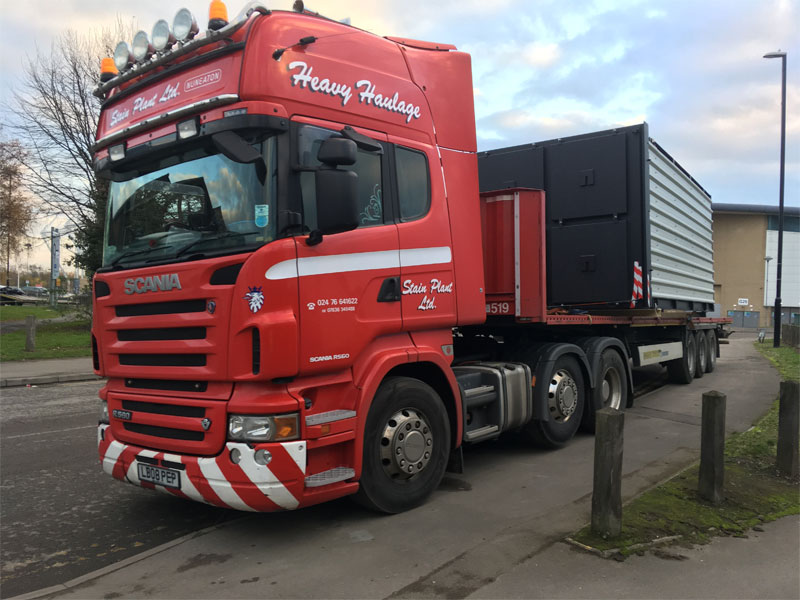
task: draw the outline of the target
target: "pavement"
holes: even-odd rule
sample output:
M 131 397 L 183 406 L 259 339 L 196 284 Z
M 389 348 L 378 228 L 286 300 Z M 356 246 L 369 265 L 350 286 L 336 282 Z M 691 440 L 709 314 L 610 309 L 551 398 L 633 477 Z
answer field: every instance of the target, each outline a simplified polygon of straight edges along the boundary
M 101 379 L 93 372 L 92 357 L 83 357 L 79 358 L 70 358 L 4 362 L 0 362 L 0 388 L 31 385 L 39 385 Z
M 418 509 L 390 517 L 375 516 L 337 502 L 292 512 L 248 516 L 190 534 L 61 585 L 20 596 L 16 600 L 39 598 L 640 598 L 800 598 L 800 521 L 796 515 L 763 525 L 743 538 L 718 538 L 705 546 L 649 552 L 619 563 L 582 552 L 563 540 L 590 520 L 592 438 L 581 435 L 565 448 L 553 453 L 534 453 L 513 441 L 479 446 L 466 450 L 467 473 L 459 477 L 448 476 L 429 502 Z M 727 394 L 726 431 L 744 431 L 768 409 L 778 394 L 779 374 L 751 347 L 754 336 L 741 333 L 724 348 L 716 370 L 688 386 L 669 385 L 640 397 L 626 413 L 622 500 L 628 501 L 690 465 L 698 459 L 701 393 L 714 389 Z M 23 377 L 52 377 L 55 370 L 74 369 L 74 374 L 91 362 L 38 361 L 39 375 L 31 362 Z M 3 378 L 11 378 L 3 364 Z

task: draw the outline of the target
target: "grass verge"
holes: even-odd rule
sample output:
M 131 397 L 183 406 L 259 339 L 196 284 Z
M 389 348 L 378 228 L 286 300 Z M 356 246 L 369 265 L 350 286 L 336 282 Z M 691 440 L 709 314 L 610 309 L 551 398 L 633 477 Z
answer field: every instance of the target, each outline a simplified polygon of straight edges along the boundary
M 675 543 L 704 543 L 716 535 L 742 535 L 751 528 L 787 515 L 800 513 L 800 482 L 780 476 L 775 469 L 778 421 L 778 401 L 776 400 L 769 412 L 748 431 L 733 435 L 726 441 L 725 456 L 725 501 L 718 507 L 702 499 L 697 492 L 699 465 L 695 464 L 667 482 L 641 495 L 624 507 L 621 537 L 606 539 L 593 535 L 589 525 L 571 537 L 578 542 L 617 558 L 628 556 L 657 539 L 679 536 Z M 778 368 L 784 380 L 797 379 L 800 374 L 800 356 L 796 349 L 785 346 L 777 349 L 756 342 L 756 348 Z
M 0 340 L 0 358 L 1 362 L 54 358 L 66 358 L 91 356 L 91 323 L 87 321 L 71 321 L 67 322 L 44 324 L 36 327 L 36 352 L 25 352 L 26 333 L 24 329 L 4 334 Z
M 20 306 L 2 305 L 0 308 L 0 321 L 4 322 L 25 320 L 26 316 L 35 316 L 39 319 L 44 319 L 53 318 L 61 316 L 67 312 L 64 308 L 58 308 L 54 309 L 48 306 L 34 305 L 24 305 Z

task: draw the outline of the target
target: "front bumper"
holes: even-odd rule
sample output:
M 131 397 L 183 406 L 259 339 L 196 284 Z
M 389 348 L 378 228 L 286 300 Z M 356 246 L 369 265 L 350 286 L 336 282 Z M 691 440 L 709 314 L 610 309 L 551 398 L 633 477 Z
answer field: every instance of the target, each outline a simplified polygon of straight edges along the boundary
M 224 451 L 214 457 L 200 457 L 154 451 L 116 441 L 108 424 L 99 424 L 98 429 L 98 451 L 103 470 L 114 478 L 150 489 L 157 489 L 181 497 L 236 510 L 265 512 L 298 508 L 303 498 L 307 463 L 307 443 L 303 441 L 261 444 L 252 447 L 246 443 L 227 442 Z M 171 488 L 140 481 L 136 464 L 141 456 L 148 463 L 181 471 L 180 488 Z M 268 465 L 257 464 L 254 453 L 260 449 L 268 450 L 272 457 Z M 236 464 L 231 460 L 231 452 L 235 448 L 240 454 Z

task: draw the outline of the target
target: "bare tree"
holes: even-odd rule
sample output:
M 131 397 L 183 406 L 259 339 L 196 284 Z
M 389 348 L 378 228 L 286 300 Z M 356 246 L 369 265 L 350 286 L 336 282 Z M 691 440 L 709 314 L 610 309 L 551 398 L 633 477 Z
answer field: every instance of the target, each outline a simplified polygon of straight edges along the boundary
M 18 141 L 0 141 L 0 258 L 4 260 L 6 268 L 5 284 L 10 286 L 10 262 L 11 256 L 19 252 L 26 237 L 26 232 L 33 219 L 34 212 L 30 203 L 23 193 L 23 163 L 26 155 Z
M 102 259 L 102 240 L 108 189 L 108 183 L 94 176 L 92 151 L 100 110 L 101 101 L 92 94 L 99 78 L 100 58 L 110 55 L 117 40 L 131 37 L 132 26 L 117 22 L 115 29 L 85 34 L 67 31 L 54 43 L 50 52 L 38 51 L 26 64 L 22 89 L 14 93 L 14 105 L 11 109 L 19 124 L 11 126 L 29 152 L 24 162 L 26 167 L 25 183 L 32 193 L 41 200 L 51 214 L 65 214 L 75 231 L 75 241 L 79 251 L 74 262 L 91 273 L 100 266 Z

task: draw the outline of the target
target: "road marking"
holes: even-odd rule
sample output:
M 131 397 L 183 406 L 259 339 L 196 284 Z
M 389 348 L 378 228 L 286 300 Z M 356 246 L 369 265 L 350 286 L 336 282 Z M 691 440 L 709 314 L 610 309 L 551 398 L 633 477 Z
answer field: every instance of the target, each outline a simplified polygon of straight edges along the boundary
M 84 426 L 69 428 L 58 430 L 53 430 L 49 431 L 15 435 L 11 436 L 3 436 L 3 440 L 8 440 L 27 437 L 34 436 L 45 435 L 53 433 L 59 433 L 90 428 L 94 429 L 98 426 L 94 425 L 90 425 L 88 426 Z

